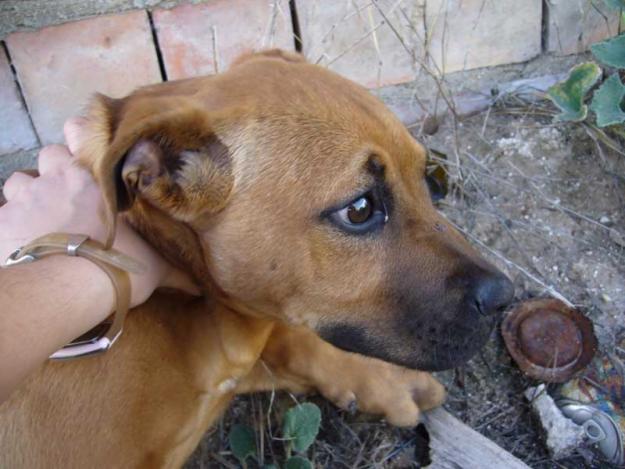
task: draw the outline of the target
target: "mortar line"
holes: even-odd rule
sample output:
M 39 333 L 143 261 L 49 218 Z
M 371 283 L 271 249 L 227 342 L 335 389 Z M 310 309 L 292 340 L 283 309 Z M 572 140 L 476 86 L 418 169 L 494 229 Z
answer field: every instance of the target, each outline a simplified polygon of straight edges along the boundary
M 294 44 L 295 51 L 302 54 L 303 46 L 303 42 L 302 38 L 301 31 L 297 9 L 296 0 L 289 0 L 289 7 L 291 16 Z
M 37 142 L 38 147 L 42 147 L 42 141 L 37 130 L 35 125 L 27 102 L 21 85 L 19 81 L 17 70 L 13 63 L 12 58 L 7 45 L 5 41 L 0 41 L 0 49 L 3 50 L 8 62 L 10 68 L 12 73 L 13 79 L 17 89 L 19 97 L 26 111 L 27 116 Z
M 541 54 L 546 53 L 547 45 L 547 41 L 549 22 L 549 11 L 548 0 L 543 0 L 541 3 Z
M 159 42 L 157 31 L 154 22 L 152 13 L 150 10 L 146 10 L 150 27 L 153 42 L 160 72 L 162 81 L 166 82 L 168 79 L 165 65 L 162 53 Z
M 422 10 L 422 21 L 424 33 L 423 43 L 424 49 L 424 61 L 428 61 L 430 56 L 429 51 L 430 44 L 429 37 L 429 31 L 427 19 L 427 10 L 428 0 L 424 0 Z M 415 67 L 419 64 L 415 63 Z

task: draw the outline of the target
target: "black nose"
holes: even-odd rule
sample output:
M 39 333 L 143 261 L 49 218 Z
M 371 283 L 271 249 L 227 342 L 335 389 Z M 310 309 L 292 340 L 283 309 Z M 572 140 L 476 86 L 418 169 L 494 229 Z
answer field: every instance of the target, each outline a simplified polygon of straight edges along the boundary
M 514 293 L 514 286 L 507 277 L 499 273 L 489 273 L 484 275 L 475 283 L 471 293 L 475 303 L 479 311 L 482 315 L 491 315 L 502 311 L 512 300 Z

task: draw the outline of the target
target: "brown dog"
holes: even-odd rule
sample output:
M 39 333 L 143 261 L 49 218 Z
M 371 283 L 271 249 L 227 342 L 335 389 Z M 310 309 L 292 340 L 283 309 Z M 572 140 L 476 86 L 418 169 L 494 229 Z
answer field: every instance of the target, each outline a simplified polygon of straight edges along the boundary
M 92 140 L 80 157 L 101 183 L 110 214 L 126 209 L 129 220 L 168 260 L 191 274 L 208 294 L 199 299 L 174 292 L 159 292 L 129 315 L 123 336 L 109 352 L 96 358 L 47 364 L 0 407 L 0 466 L 8 468 L 71 467 L 180 467 L 208 428 L 236 393 L 282 388 L 298 392 L 317 390 L 340 406 L 356 403 L 361 410 L 382 414 L 394 425 L 414 425 L 420 410 L 439 405 L 445 396 L 443 388 L 425 371 L 451 367 L 470 358 L 486 341 L 498 312 L 509 300 L 513 290 L 508 280 L 480 257 L 432 207 L 424 175 L 426 153 L 382 103 L 360 87 L 293 54 L 271 51 L 242 58 L 227 74 L 148 86 L 121 100 L 97 98 L 91 114 Z

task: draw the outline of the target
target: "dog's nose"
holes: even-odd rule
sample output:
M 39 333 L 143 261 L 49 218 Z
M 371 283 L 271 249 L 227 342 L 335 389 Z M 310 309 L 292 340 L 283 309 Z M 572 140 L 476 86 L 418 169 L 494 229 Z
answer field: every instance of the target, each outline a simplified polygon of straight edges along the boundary
M 514 293 L 514 286 L 507 277 L 499 273 L 488 273 L 481 278 L 475 285 L 472 292 L 472 295 L 479 311 L 483 315 L 491 315 L 502 311 L 512 300 Z

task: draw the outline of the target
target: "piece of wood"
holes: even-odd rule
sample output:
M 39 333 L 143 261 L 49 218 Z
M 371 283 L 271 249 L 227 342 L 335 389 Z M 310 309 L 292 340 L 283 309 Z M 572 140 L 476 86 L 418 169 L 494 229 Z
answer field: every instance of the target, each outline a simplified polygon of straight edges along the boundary
M 442 408 L 437 408 L 424 414 L 423 420 L 430 437 L 430 457 L 432 462 L 427 469 L 531 469 L 526 464 L 490 440 L 463 423 Z

